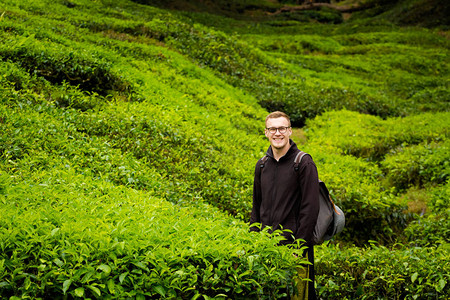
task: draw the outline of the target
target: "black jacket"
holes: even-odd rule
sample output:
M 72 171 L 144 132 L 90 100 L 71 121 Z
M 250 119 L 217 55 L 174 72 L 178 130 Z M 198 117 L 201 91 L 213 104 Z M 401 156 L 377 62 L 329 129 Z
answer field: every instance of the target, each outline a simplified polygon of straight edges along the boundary
M 256 163 L 253 192 L 253 206 L 251 215 L 250 224 L 255 223 L 261 223 L 263 227 L 269 226 L 274 230 L 280 229 L 280 225 L 285 229 L 290 229 L 293 234 L 285 234 L 287 240 L 283 243 L 291 243 L 294 239 L 304 239 L 308 245 L 312 245 L 312 241 L 313 231 L 317 220 L 319 209 L 319 185 L 317 169 L 310 155 L 304 156 L 300 164 L 298 172 L 294 168 L 294 161 L 296 154 L 300 151 L 292 140 L 290 140 L 290 148 L 286 154 L 277 161 L 274 159 L 271 146 L 265 154 L 269 157 L 265 163 L 263 168 L 260 167 L 261 159 Z M 251 230 L 257 231 L 258 227 L 251 227 Z

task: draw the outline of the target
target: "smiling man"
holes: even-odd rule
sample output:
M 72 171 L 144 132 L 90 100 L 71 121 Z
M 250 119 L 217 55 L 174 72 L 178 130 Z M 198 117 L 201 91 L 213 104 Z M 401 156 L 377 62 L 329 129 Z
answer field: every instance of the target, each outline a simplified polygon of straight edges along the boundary
M 314 260 L 313 243 L 312 238 L 319 211 L 319 185 L 317 169 L 311 157 L 306 154 L 301 161 L 297 172 L 294 168 L 294 159 L 300 151 L 297 146 L 290 138 L 292 130 L 289 116 L 282 112 L 277 111 L 267 115 L 265 133 L 270 145 L 264 157 L 257 162 L 255 170 L 253 193 L 253 206 L 249 224 L 260 223 L 262 228 L 269 226 L 272 231 L 279 229 L 289 229 L 292 233 L 286 232 L 283 244 L 293 243 L 296 239 L 303 239 L 308 247 L 306 255 L 312 264 Z M 313 265 L 309 268 L 309 277 L 312 281 L 308 287 L 308 299 L 316 299 L 314 287 L 314 270 Z M 259 231 L 258 227 L 252 226 L 251 231 Z

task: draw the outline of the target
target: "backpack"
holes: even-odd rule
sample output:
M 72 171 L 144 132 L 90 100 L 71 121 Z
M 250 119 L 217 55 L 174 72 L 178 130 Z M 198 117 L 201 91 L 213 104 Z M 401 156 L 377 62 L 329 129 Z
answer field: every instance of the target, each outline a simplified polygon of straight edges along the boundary
M 324 182 L 319 179 L 319 212 L 317 222 L 313 234 L 313 243 L 316 245 L 320 245 L 325 241 L 330 239 L 341 232 L 345 225 L 345 216 L 342 210 L 336 205 L 334 203 Z M 300 163 L 303 157 L 310 154 L 300 151 L 296 156 L 294 160 L 294 170 L 298 172 Z M 261 160 L 261 164 L 260 167 L 263 168 L 268 156 L 264 156 Z

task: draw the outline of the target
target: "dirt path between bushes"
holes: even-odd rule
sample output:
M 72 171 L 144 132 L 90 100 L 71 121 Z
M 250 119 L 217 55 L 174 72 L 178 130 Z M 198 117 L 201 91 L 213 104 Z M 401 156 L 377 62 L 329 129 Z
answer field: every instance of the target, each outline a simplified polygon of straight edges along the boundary
M 353 5 L 344 5 L 340 6 L 332 4 L 326 3 L 309 3 L 305 4 L 299 5 L 294 6 L 288 5 L 282 7 L 273 13 L 269 13 L 272 15 L 280 14 L 281 13 L 297 11 L 308 10 L 314 9 L 322 7 L 326 7 L 337 10 L 338 11 L 342 13 L 350 13 L 355 11 L 362 10 L 368 8 L 367 5 L 361 5 L 357 4 Z

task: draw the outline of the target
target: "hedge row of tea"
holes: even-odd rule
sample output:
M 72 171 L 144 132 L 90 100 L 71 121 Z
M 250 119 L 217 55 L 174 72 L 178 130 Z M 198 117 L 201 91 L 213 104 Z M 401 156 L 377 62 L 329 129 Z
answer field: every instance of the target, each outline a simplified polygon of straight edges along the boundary
M 247 225 L 204 204 L 194 207 L 181 207 L 155 197 L 149 192 L 140 191 L 81 175 L 71 168 L 63 168 L 64 163 L 70 164 L 70 160 L 60 159 L 61 166 L 32 175 L 26 181 L 13 174 L 1 170 L 0 185 L 2 198 L 0 228 L 0 293 L 2 298 L 19 299 L 55 299 L 64 297 L 73 298 L 122 299 L 169 298 L 194 299 L 198 298 L 233 299 L 263 298 L 279 296 L 292 288 L 291 280 L 296 272 L 295 266 L 304 263 L 291 254 L 294 250 L 276 246 L 279 238 L 268 239 L 266 234 L 249 234 Z
M 1 23 L 5 30 L 2 36 L 6 42 L 0 48 L 3 64 L 5 87 L 15 88 L 17 93 L 4 96 L 12 102 L 23 101 L 23 96 L 39 94 L 28 101 L 35 102 L 49 102 L 60 108 L 75 108 L 65 116 L 78 130 L 104 140 L 113 148 L 128 152 L 143 163 L 148 160 L 147 168 L 157 170 L 165 180 L 166 188 L 153 189 L 175 202 L 201 197 L 237 215 L 244 215 L 248 209 L 248 201 L 241 201 L 251 188 L 243 183 L 264 145 L 259 137 L 248 138 L 248 136 L 260 132 L 265 113 L 251 97 L 231 88 L 208 72 L 200 69 L 180 55 L 148 40 L 144 43 L 131 43 L 104 37 L 65 23 L 45 18 L 49 31 L 42 30 L 40 19 L 28 18 L 26 13 L 19 11 Z M 139 188 L 151 188 L 152 182 L 132 173 L 124 179 L 108 178 L 116 182 L 127 183 Z M 234 145 L 245 143 L 255 156 L 251 159 L 238 154 Z M 127 167 L 117 176 L 122 176 L 127 172 L 147 174 L 142 168 Z M 54 35 L 52 28 L 61 28 L 63 25 L 71 39 L 63 35 Z M 90 167 L 93 173 L 99 173 L 104 166 Z M 18 143 L 28 143 L 32 149 L 31 141 L 26 138 Z M 204 183 L 208 183 L 209 189 L 203 189 Z M 55 12 L 66 13 L 58 7 Z M 96 113 L 82 113 L 94 109 Z M 15 151 L 22 151 L 25 147 L 18 147 Z M 21 157 L 23 153 L 12 154 Z M 105 155 L 98 162 L 105 161 Z M 5 148 L 13 146 L 5 144 Z
M 409 213 L 423 213 L 427 211 L 436 214 L 444 214 L 449 208 L 448 198 L 450 162 L 449 142 L 450 112 L 427 113 L 401 118 L 392 118 L 385 120 L 378 117 L 344 110 L 328 112 L 308 122 L 306 133 L 309 142 L 303 148 L 313 154 L 316 162 L 320 163 L 320 176 L 331 188 L 331 192 L 346 209 L 347 225 L 351 228 L 359 228 L 359 230 L 352 230 L 342 233 L 352 235 L 356 242 L 372 240 L 380 240 L 380 233 L 384 232 L 385 241 L 393 241 L 396 234 L 402 231 L 411 216 L 404 212 L 406 205 L 409 205 Z M 415 203 L 416 207 L 412 207 L 419 197 L 421 203 Z M 345 238 L 351 241 L 351 236 Z
M 374 244 L 364 248 L 353 247 L 341 249 L 337 246 L 320 247 L 317 252 L 321 253 L 317 260 L 317 288 L 320 295 L 325 299 L 448 299 L 448 288 L 450 264 L 449 245 L 447 239 L 447 244 L 443 245 L 423 247 L 399 244 L 392 248 Z
M 333 299 L 358 299 L 369 298 L 396 299 L 447 298 L 450 266 L 450 212 L 449 145 L 450 113 L 427 113 L 401 118 L 382 119 L 378 117 L 343 110 L 328 112 L 308 122 L 306 133 L 309 138 L 307 146 L 320 162 L 321 177 L 333 187 L 332 192 L 345 209 L 348 224 L 365 228 L 369 246 L 361 247 L 344 247 L 330 244 L 317 249 L 317 287 L 322 297 Z M 376 242 L 376 235 L 382 232 L 378 226 L 384 222 L 391 222 L 384 230 L 395 231 L 395 226 L 406 226 L 399 235 L 384 234 L 391 239 L 389 246 L 383 246 Z M 401 224 L 393 216 L 406 216 L 404 211 L 392 212 L 393 205 L 388 203 L 389 198 L 401 205 L 407 205 L 414 221 Z M 342 166 L 354 172 L 342 172 Z M 370 185 L 366 183 L 371 176 L 373 180 Z M 365 218 L 359 218 L 367 211 Z M 365 240 L 361 236 L 358 241 Z
M 263 103 L 267 109 L 282 108 L 292 114 L 296 125 L 328 109 L 341 107 L 384 115 L 404 115 L 415 109 L 437 111 L 404 118 L 380 118 L 348 111 L 330 112 L 308 122 L 308 143 L 301 146 L 313 155 L 321 176 L 346 213 L 348 223 L 339 240 L 360 245 L 374 239 L 383 245 L 397 241 L 417 248 L 417 258 L 447 261 L 448 225 L 448 115 L 445 111 L 447 63 L 442 57 L 447 41 L 434 33 L 421 30 L 363 34 L 345 25 L 332 29 L 348 42 L 326 51 L 334 41 L 320 37 L 329 26 L 259 26 L 217 18 L 215 30 L 206 25 L 211 18 L 203 14 L 179 14 L 125 1 L 29 1 L 9 1 L 0 12 L 0 124 L 0 181 L 1 217 L 0 295 L 20 297 L 176 298 L 278 298 L 291 288 L 296 263 L 291 250 L 276 246 L 277 238 L 248 234 L 247 229 L 254 165 L 267 146 L 262 133 L 266 111 L 257 103 Z M 393 296 L 399 289 L 410 291 L 407 296 L 443 296 L 448 280 L 448 262 L 436 270 L 434 263 L 394 270 L 385 263 L 392 252 L 401 264 L 410 263 L 401 247 L 368 249 L 322 247 L 317 252 L 319 273 L 317 284 L 321 294 L 330 298 L 359 298 L 367 294 Z M 413 48 L 433 64 L 429 73 L 411 75 L 408 70 L 386 70 L 378 75 L 377 62 L 387 57 L 368 51 L 359 62 L 344 53 L 360 45 L 369 48 L 378 43 L 385 44 L 385 53 L 402 45 L 405 53 Z M 292 30 L 305 34 L 295 36 L 319 44 L 313 55 L 302 52 L 310 64 L 304 68 L 295 63 L 297 56 L 286 49 L 271 50 L 266 46 Z M 430 209 L 433 214 L 410 223 L 412 215 L 404 210 L 413 199 L 420 204 L 417 209 Z M 417 93 L 428 100 L 405 106 L 403 102 Z M 390 271 L 393 279 L 385 286 L 376 281 Z M 384 89 L 404 77 L 402 88 Z M 370 270 L 370 274 L 350 267 L 359 263 Z M 340 276 L 328 262 L 341 266 Z M 372 259 L 364 260 L 360 253 L 372 254 Z M 421 123 L 420 129 L 410 127 L 411 122 Z M 401 69 L 408 60 L 393 64 Z M 350 287 L 352 277 L 360 284 Z M 421 279 L 434 272 L 430 281 Z M 276 100 L 278 105 L 265 103 Z
M 438 113 L 425 113 L 402 118 L 393 118 L 385 120 L 375 116 L 363 115 L 348 111 L 335 111 L 326 113 L 309 122 L 307 133 L 310 138 L 308 146 L 313 148 L 322 153 L 331 152 L 348 157 L 355 157 L 367 164 L 366 169 L 373 167 L 371 174 L 376 174 L 381 186 L 395 194 L 400 194 L 411 188 L 440 189 L 441 199 L 430 201 L 426 204 L 433 212 L 437 213 L 448 208 L 447 196 L 443 187 L 448 186 L 449 181 L 450 163 L 449 139 L 450 133 L 450 113 L 446 112 Z
M 247 213 L 249 206 L 251 169 L 265 144 L 258 135 L 265 113 L 252 98 L 232 88 L 176 53 L 149 40 L 135 43 L 106 37 L 65 21 L 71 14 L 68 8 L 58 3 L 19 2 L 2 18 L 1 45 L 1 135 L 1 221 L 0 293 L 2 297 L 21 298 L 199 298 L 274 298 L 293 291 L 291 282 L 301 261 L 294 258 L 290 249 L 277 247 L 278 238 L 268 239 L 265 234 L 249 235 L 247 224 L 205 204 L 206 200 L 237 215 Z M 86 1 L 86 10 L 95 9 Z M 246 149 L 245 156 L 237 151 Z M 46 10 L 50 15 L 39 16 Z
M 186 34 L 179 34 L 165 42 L 187 54 L 201 64 L 215 70 L 230 83 L 255 95 L 261 105 L 268 110 L 282 110 L 288 112 L 295 125 L 303 125 L 307 120 L 329 109 L 347 109 L 386 117 L 403 116 L 413 113 L 431 111 L 445 111 L 448 103 L 448 55 L 449 41 L 436 30 L 430 30 L 419 28 L 398 28 L 387 22 L 370 20 L 359 20 L 337 26 L 322 24 L 303 24 L 293 21 L 272 21 L 255 23 L 216 18 L 213 22 L 210 17 L 200 14 L 189 15 L 192 21 L 207 24 L 212 23 L 219 31 L 212 31 L 202 26 L 196 25 Z M 167 27 L 179 30 L 180 24 Z M 224 36 L 221 31 L 228 33 Z
M 169 107 L 166 113 L 149 100 L 127 101 L 120 97 L 109 99 L 93 92 L 89 93 L 66 83 L 52 84 L 38 76 L 30 76 L 27 71 L 9 61 L 0 64 L 3 72 L 0 110 L 1 134 L 0 194 L 2 203 L 0 211 L 0 293 L 2 297 L 55 299 L 65 296 L 71 298 L 218 298 L 274 298 L 293 291 L 291 282 L 303 261 L 295 259 L 292 253 L 300 251 L 277 246 L 279 237 L 269 239 L 266 234 L 249 234 L 247 224 L 204 203 L 203 198 L 206 193 L 216 193 L 218 207 L 226 186 L 233 179 L 225 179 L 229 171 L 239 177 L 239 166 L 225 170 L 219 177 L 199 180 L 196 176 L 202 167 L 203 177 L 211 174 L 230 158 L 217 159 L 217 154 L 209 157 L 219 162 L 200 165 L 196 155 L 203 154 L 204 162 L 215 146 L 227 153 L 226 141 L 217 138 L 209 143 L 201 140 L 208 138 L 200 134 L 206 130 L 213 136 L 214 132 L 238 136 L 229 136 L 229 141 L 252 135 L 226 121 L 229 115 L 209 121 L 206 109 L 202 118 L 189 110 L 186 104 L 171 114 L 180 100 L 175 97 L 161 103 Z M 183 126 L 182 117 L 195 122 Z M 243 105 L 236 101 L 235 108 Z M 237 188 L 235 183 L 229 190 Z M 194 186 L 204 184 L 204 188 Z

